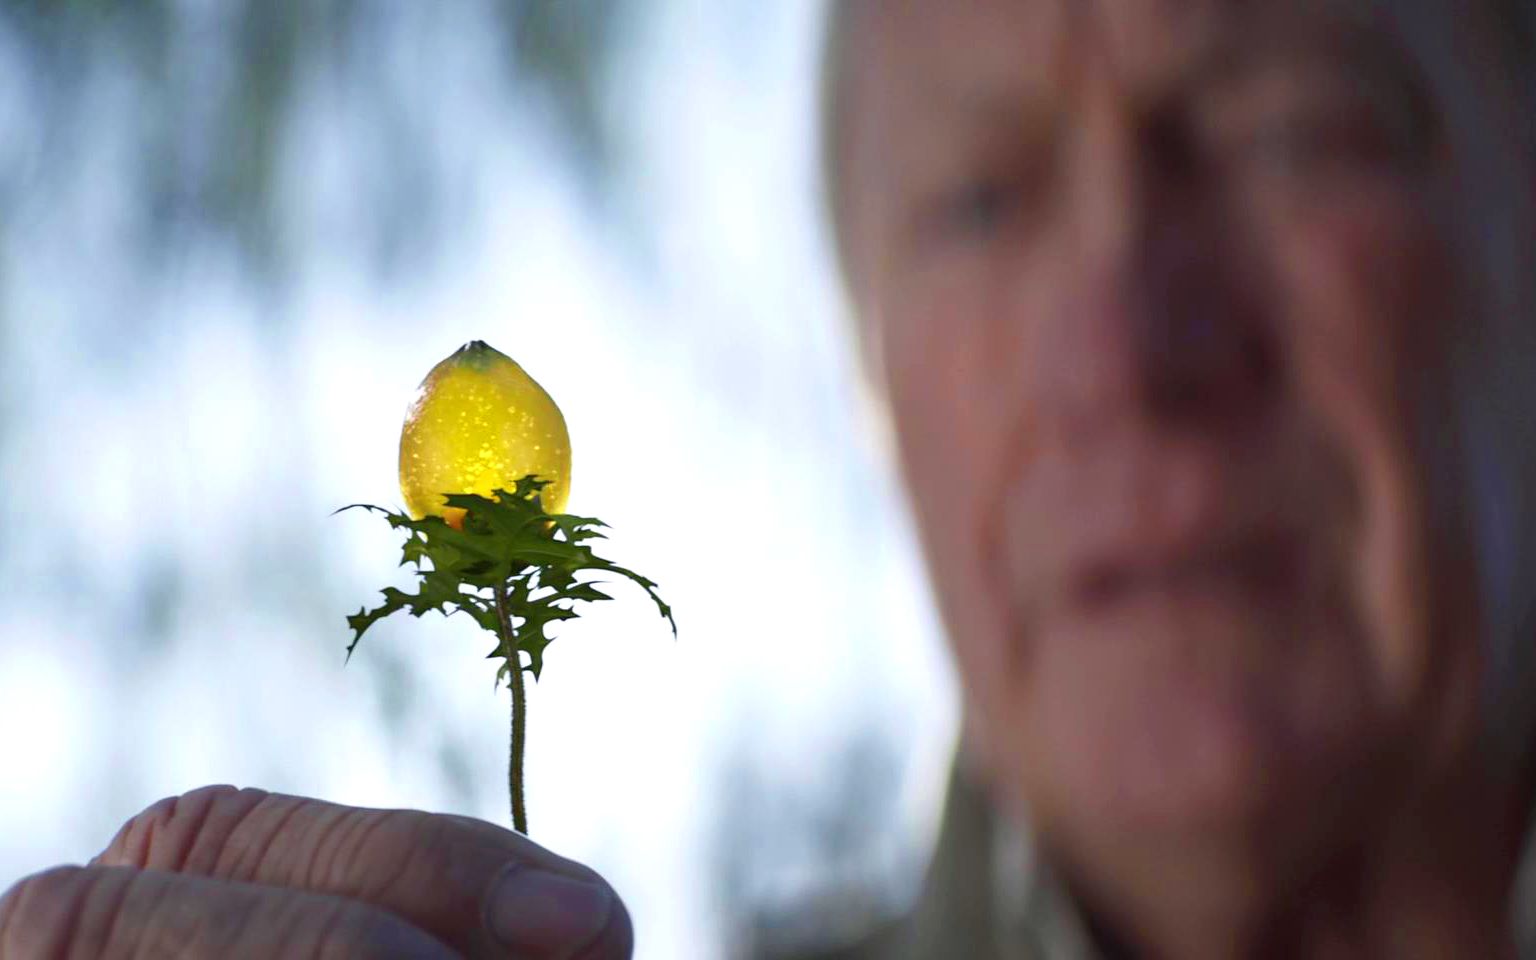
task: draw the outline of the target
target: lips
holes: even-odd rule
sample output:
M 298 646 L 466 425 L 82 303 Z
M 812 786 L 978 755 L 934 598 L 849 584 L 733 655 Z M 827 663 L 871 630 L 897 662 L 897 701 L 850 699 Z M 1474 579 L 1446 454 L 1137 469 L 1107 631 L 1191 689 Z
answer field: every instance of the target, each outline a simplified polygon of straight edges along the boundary
M 1275 529 L 1228 534 L 1210 534 L 1171 548 L 1132 546 L 1111 550 L 1081 565 L 1069 581 L 1069 606 L 1086 615 L 1106 614 L 1147 599 L 1171 599 L 1220 596 L 1267 603 L 1282 602 L 1296 597 L 1301 575 L 1301 557 L 1297 538 Z

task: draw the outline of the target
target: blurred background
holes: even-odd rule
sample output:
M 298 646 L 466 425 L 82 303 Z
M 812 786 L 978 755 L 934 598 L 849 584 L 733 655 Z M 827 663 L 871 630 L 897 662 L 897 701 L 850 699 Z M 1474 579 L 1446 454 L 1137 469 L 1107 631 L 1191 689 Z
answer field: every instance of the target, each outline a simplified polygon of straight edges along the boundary
M 3 0 L 0 10 L 0 889 L 28 872 L 93 855 L 123 820 L 160 797 L 220 781 L 363 804 L 459 812 L 505 824 L 506 690 L 494 695 L 485 641 L 466 618 L 385 621 L 344 667 L 345 617 L 403 578 L 395 535 L 375 516 L 330 512 L 355 500 L 395 505 L 398 432 L 407 401 L 428 368 L 476 337 L 515 357 L 564 407 L 575 449 L 571 509 L 612 523 L 608 554 L 659 581 L 681 627 L 675 643 L 644 596 L 629 590 L 565 627 L 530 698 L 529 815 L 534 839 L 607 874 L 630 904 L 642 958 L 758 957 L 859 928 L 912 896 L 932 837 L 957 721 L 953 684 L 871 398 L 861 382 L 817 204 L 815 114 L 821 2 L 804 0 L 465 0 L 449 3 L 318 0 Z

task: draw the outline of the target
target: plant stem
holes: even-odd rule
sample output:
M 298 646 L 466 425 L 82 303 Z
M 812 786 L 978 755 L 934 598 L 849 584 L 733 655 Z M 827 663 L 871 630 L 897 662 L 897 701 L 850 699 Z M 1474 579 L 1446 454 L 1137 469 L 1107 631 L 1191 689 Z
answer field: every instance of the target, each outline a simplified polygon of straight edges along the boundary
M 508 661 L 512 702 L 508 781 L 513 827 L 519 833 L 528 834 L 524 798 L 523 771 L 524 744 L 526 732 L 526 697 L 521 659 L 507 607 L 506 587 L 500 584 L 494 589 L 499 622 L 502 647 Z

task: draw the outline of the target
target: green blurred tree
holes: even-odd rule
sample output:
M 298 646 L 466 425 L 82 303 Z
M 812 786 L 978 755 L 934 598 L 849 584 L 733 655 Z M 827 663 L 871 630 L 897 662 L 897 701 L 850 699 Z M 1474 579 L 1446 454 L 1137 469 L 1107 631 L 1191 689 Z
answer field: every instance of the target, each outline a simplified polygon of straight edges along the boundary
M 212 3 L 164 0 L 5 0 L 0 5 L 0 57 L 19 56 L 37 143 L 12 170 L 0 154 L 0 231 L 20 201 L 70 153 L 92 147 L 89 125 L 100 121 L 104 79 L 133 111 L 127 119 L 131 170 L 130 218 L 137 250 L 152 261 L 186 238 L 225 245 L 256 278 L 278 279 L 288 267 L 282 207 L 275 195 L 284 151 L 307 80 L 330 74 L 378 99 L 381 142 L 370 145 L 378 165 L 370 193 L 402 207 L 374 217 L 376 235 L 357 242 L 385 253 L 408 242 L 433 220 L 436 169 L 398 94 L 402 77 L 388 78 L 387 23 L 407 11 L 417 15 L 430 8 L 361 0 L 222 0 Z M 484 25 L 501 51 L 500 94 L 510 101 L 537 98 L 564 143 L 572 170 L 600 201 L 606 197 L 616 163 L 609 97 L 616 54 L 642 6 L 634 0 L 481 0 L 437 8 Z

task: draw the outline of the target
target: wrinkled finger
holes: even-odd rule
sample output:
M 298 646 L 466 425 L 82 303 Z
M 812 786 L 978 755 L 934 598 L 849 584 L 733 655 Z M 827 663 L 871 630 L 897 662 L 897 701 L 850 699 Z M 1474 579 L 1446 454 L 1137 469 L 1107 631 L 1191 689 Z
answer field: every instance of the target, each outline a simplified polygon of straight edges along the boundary
M 162 870 L 329 894 L 369 903 L 393 913 L 471 958 L 578 958 L 582 960 L 622 960 L 631 954 L 633 937 L 628 913 L 607 883 L 591 869 L 552 854 L 521 835 L 476 820 L 411 811 L 359 809 L 309 799 L 227 787 L 210 787 L 157 803 L 127 823 L 96 863 Z
M 10 960 L 55 960 L 174 957 L 195 960 L 235 957 L 323 958 L 330 960 L 383 957 L 447 960 L 456 956 L 446 945 L 383 909 L 329 895 L 233 883 L 209 878 L 120 867 L 63 867 L 24 879 L 0 900 L 0 956 Z

